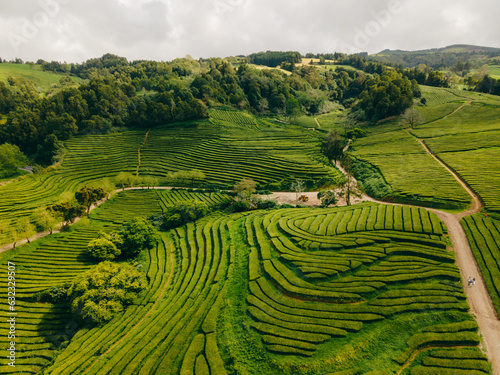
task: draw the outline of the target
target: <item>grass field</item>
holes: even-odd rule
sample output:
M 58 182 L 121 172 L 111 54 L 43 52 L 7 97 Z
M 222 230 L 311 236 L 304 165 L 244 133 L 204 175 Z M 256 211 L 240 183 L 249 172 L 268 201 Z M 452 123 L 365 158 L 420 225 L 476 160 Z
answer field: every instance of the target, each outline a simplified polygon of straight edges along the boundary
M 62 75 L 51 72 L 42 71 L 40 66 L 36 65 L 31 66 L 26 64 L 22 64 L 0 63 L 0 81 L 7 82 L 8 77 L 12 76 L 19 78 L 24 78 L 32 81 L 39 90 L 43 93 L 47 92 L 54 84 L 59 84 Z M 80 81 L 80 78 L 71 77 L 76 82 Z
M 435 214 L 416 208 L 367 204 L 335 209 L 286 209 L 227 215 L 214 214 L 195 223 L 163 233 L 157 247 L 140 255 L 140 261 L 148 277 L 149 287 L 126 310 L 104 326 L 83 330 L 67 312 L 67 306 L 33 303 L 32 296 L 36 291 L 68 281 L 89 267 L 92 262 L 84 256 L 84 247 L 100 230 L 111 231 L 130 218 L 160 212 L 175 201 L 197 199 L 215 203 L 225 198 L 221 195 L 159 190 L 123 191 L 92 213 L 90 219 L 77 224 L 69 231 L 2 255 L 3 269 L 8 259 L 16 264 L 19 338 L 16 372 L 34 373 L 44 367 L 47 374 L 159 373 L 166 374 L 229 374 L 243 371 L 250 374 L 286 374 L 365 373 L 376 370 L 392 373 L 409 364 L 403 374 L 436 373 L 452 362 L 457 374 L 470 374 L 470 368 L 482 375 L 491 373 L 486 358 L 478 349 L 477 325 L 470 315 L 452 253 L 447 251 L 442 237 L 446 230 Z M 410 357 L 422 347 L 433 347 L 413 362 Z M 5 344 L 7 324 L 0 323 L 0 340 Z M 12 374 L 12 369 L 5 365 L 0 372 Z
M 488 71 L 490 76 L 495 79 L 500 79 L 500 66 L 498 65 L 489 65 L 488 67 Z

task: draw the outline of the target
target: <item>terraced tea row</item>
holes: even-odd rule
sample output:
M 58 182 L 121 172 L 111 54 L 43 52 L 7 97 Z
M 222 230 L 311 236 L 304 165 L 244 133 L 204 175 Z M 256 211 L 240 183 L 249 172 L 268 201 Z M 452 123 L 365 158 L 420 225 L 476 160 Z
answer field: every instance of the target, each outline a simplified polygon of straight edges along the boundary
M 404 365 L 414 352 L 423 347 L 446 347 L 476 346 L 479 342 L 476 323 L 470 319 L 453 254 L 447 251 L 442 239 L 443 229 L 437 216 L 423 209 L 365 204 L 360 206 L 331 210 L 281 210 L 264 214 L 253 214 L 244 219 L 249 248 L 249 292 L 247 298 L 248 312 L 253 318 L 252 324 L 276 369 L 295 369 L 283 356 L 297 356 L 317 358 L 311 362 L 301 360 L 300 370 L 305 372 L 320 361 L 332 363 L 331 358 L 341 354 L 347 344 L 356 341 L 357 334 L 374 329 L 388 319 L 396 319 L 404 327 L 411 314 L 418 311 L 424 321 L 429 316 L 435 314 L 449 323 L 436 326 L 432 319 L 425 327 L 413 322 L 405 333 L 407 347 L 400 350 L 386 366 L 393 371 Z M 322 367 L 325 372 L 345 371 L 363 358 L 356 358 L 350 365 Z M 425 368 L 416 367 L 412 372 L 434 371 L 442 364 L 429 360 Z M 482 365 L 473 369 L 490 373 L 485 357 L 481 354 Z M 467 368 L 462 362 L 462 370 L 457 369 L 457 374 L 466 374 Z M 453 357 L 454 351 L 450 350 L 445 362 Z M 370 352 L 370 359 L 376 362 L 379 358 Z M 368 360 L 364 365 L 365 370 L 370 368 Z
M 500 223 L 496 220 L 486 218 L 482 215 L 478 214 L 462 219 L 462 223 L 471 247 L 491 298 L 498 315 L 500 316 Z
M 315 180 L 334 178 L 339 175 L 337 171 L 317 161 L 323 159 L 319 151 L 319 140 L 305 132 L 292 129 L 277 129 L 259 132 L 228 127 L 216 129 L 211 125 L 200 123 L 195 126 L 158 129 L 152 129 L 145 145 L 141 149 L 141 164 L 140 173 L 154 175 L 162 179 L 166 174 L 179 170 L 201 170 L 206 176 L 204 183 L 224 185 L 231 184 L 245 178 L 251 178 L 263 184 L 296 178 Z
M 199 123 L 184 124 L 172 127 L 156 128 L 149 132 L 146 142 L 141 148 L 140 176 L 156 176 L 161 185 L 169 186 L 174 182 L 166 176 L 171 172 L 197 170 L 203 171 L 206 177 L 200 184 L 218 184 L 227 187 L 244 178 L 251 178 L 263 184 L 278 182 L 276 189 L 281 189 L 281 182 L 299 178 L 309 181 L 312 186 L 316 181 L 336 179 L 340 175 L 336 169 L 325 165 L 319 149 L 319 139 L 298 128 L 279 128 L 261 132 L 229 126 L 218 127 L 207 121 Z M 78 188 L 105 177 L 112 178 L 122 171 L 136 173 L 138 165 L 138 148 L 145 140 L 146 131 L 126 131 L 128 132 L 74 138 L 66 143 L 67 153 L 62 166 L 40 175 L 33 175 L 0 187 L 0 216 L 9 226 L 14 227 L 31 215 L 36 208 L 47 206 L 61 200 L 61 196 L 73 194 Z M 0 243 L 12 242 L 13 238 L 0 232 Z
M 238 111 L 231 109 L 224 109 L 219 108 L 215 109 L 211 109 L 209 112 L 210 118 L 217 124 L 227 125 L 248 127 L 258 129 L 258 124 L 254 117 L 243 112 Z
M 103 327 L 95 328 L 76 336 L 50 369 L 50 374 L 81 373 L 97 374 L 110 373 L 133 373 L 192 374 L 196 373 L 227 374 L 217 345 L 216 334 L 217 313 L 224 294 L 224 286 L 234 254 L 234 247 L 230 246 L 228 236 L 224 234 L 231 219 L 222 217 L 218 218 L 213 217 L 195 225 L 190 224 L 162 236 L 162 244 L 149 253 L 150 263 L 148 270 L 150 286 L 145 296 L 132 307 Z
M 473 102 L 465 106 L 449 117 L 432 123 L 419 126 L 412 132 L 418 137 L 423 138 L 427 146 L 442 160 L 460 175 L 465 181 L 482 199 L 487 209 L 500 212 L 500 176 L 497 172 L 500 152 L 500 104 L 498 100 L 487 99 L 482 101 Z
M 470 198 L 460 185 L 440 164 L 427 154 L 420 144 L 405 129 L 377 134 L 357 140 L 354 144 L 353 156 L 360 160 L 373 165 L 382 173 L 386 182 L 391 186 L 393 192 L 382 199 L 396 199 L 419 204 L 433 205 L 438 207 L 463 208 L 470 202 Z
M 32 243 L 29 247 L 21 247 L 16 254 L 5 254 L 17 266 L 16 279 L 17 319 L 19 323 L 16 327 L 18 338 L 17 352 L 18 358 L 16 371 L 36 372 L 39 368 L 47 365 L 55 354 L 54 350 L 63 342 L 68 340 L 82 325 L 70 315 L 68 306 L 33 302 L 35 293 L 58 286 L 71 281 L 79 274 L 90 268 L 95 262 L 87 256 L 86 248 L 89 241 L 97 237 L 100 231 L 110 232 L 126 221 L 138 216 L 160 213 L 166 202 L 170 204 L 190 198 L 216 202 L 225 200 L 225 196 L 220 194 L 188 194 L 184 192 L 177 192 L 149 190 L 133 190 L 119 193 L 105 205 L 92 212 L 90 223 L 78 223 L 68 232 L 57 234 Z M 148 268 L 148 277 L 154 290 L 158 292 L 163 277 L 167 277 L 170 269 L 165 269 L 165 255 L 159 255 L 160 248 L 152 252 L 149 259 L 152 263 Z M 4 321 L 0 326 L 0 345 L 4 346 L 8 344 L 7 333 L 8 324 Z M 0 283 L 3 293 L 7 290 L 6 279 L 2 278 Z M 9 373 L 12 369 L 7 366 L 2 366 L 0 372 Z M 6 274 L 6 262 L 2 262 L 1 270 Z M 6 314 L 6 303 L 1 306 L 2 315 Z
M 144 137 L 144 132 L 128 132 L 104 136 L 90 136 L 74 138 L 66 143 L 67 151 L 63 165 L 49 172 L 29 176 L 0 187 L 0 214 L 4 220 L 14 227 L 24 218 L 31 216 L 35 209 L 59 202 L 62 194 L 71 195 L 82 186 L 105 177 L 114 177 L 121 171 L 135 171 L 137 164 L 137 150 Z M 9 243 L 12 239 L 0 234 L 0 243 Z

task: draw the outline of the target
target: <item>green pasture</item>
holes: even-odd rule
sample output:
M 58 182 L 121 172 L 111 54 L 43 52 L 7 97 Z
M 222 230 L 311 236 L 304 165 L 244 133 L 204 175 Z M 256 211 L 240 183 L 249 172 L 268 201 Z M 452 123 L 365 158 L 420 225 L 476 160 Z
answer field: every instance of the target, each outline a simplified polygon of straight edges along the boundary
M 64 75 L 43 71 L 40 66 L 36 65 L 21 64 L 1 63 L 0 66 L 0 81 L 6 82 L 10 76 L 18 78 L 24 78 L 32 81 L 39 90 L 44 93 L 48 91 L 54 84 L 59 84 L 60 80 Z M 80 81 L 80 78 L 71 77 L 76 82 Z

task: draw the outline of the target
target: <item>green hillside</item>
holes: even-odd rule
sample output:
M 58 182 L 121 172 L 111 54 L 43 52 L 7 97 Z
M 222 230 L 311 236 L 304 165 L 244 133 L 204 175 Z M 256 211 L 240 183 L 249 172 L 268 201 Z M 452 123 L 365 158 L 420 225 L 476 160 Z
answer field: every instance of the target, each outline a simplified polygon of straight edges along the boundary
M 59 84 L 60 80 L 64 75 L 43 71 L 40 66 L 36 65 L 5 63 L 0 63 L 0 81 L 7 82 L 8 78 L 11 77 L 23 78 L 32 81 L 41 93 L 45 93 L 54 85 Z M 71 79 L 75 82 L 79 82 L 80 78 L 72 77 Z
M 0 157 L 0 168 L 14 172 L 29 159 L 34 172 L 0 181 L 0 272 L 1 314 L 16 313 L 16 368 L 0 360 L 0 374 L 331 375 L 491 375 L 496 372 L 495 361 L 487 362 L 498 348 L 493 308 L 500 310 L 500 96 L 449 88 L 443 72 L 402 70 L 376 63 L 358 55 L 330 54 L 340 66 L 300 64 L 300 53 L 269 51 L 257 54 L 255 64 L 282 65 L 291 71 L 258 68 L 242 63 L 250 57 L 227 59 L 177 59 L 171 62 L 133 61 L 111 54 L 71 66 L 74 84 L 30 65 L 0 64 L 0 80 L 18 77 L 18 84 L 0 86 L 0 141 L 17 145 L 28 157 L 8 146 Z M 383 51 L 379 57 L 410 66 L 419 61 L 447 64 L 459 59 L 481 63 L 500 53 L 499 49 L 459 45 L 428 51 Z M 0 321 L 0 349 L 9 350 L 13 323 Z M 128 273 L 113 272 L 105 282 L 100 265 L 109 269 L 128 268 Z M 468 275 L 476 277 L 479 287 L 464 289 Z M 403 119 L 413 110 L 417 121 L 411 125 Z M 36 91 L 19 78 L 33 80 Z M 37 230 L 48 235 L 34 241 Z M 316 63 L 328 55 L 312 55 Z M 45 66 L 57 70 L 57 62 Z
M 500 192 L 496 187 L 496 174 L 491 172 L 500 167 L 496 153 L 500 143 L 497 134 L 500 130 L 500 101 L 498 97 L 456 90 L 422 87 L 423 96 L 428 99 L 427 106 L 417 107 L 426 120 L 412 131 L 399 127 L 395 121 L 369 129 L 369 136 L 355 141 L 353 154 L 357 159 L 368 162 L 380 170 L 391 191 L 386 197 L 406 201 L 414 199 L 437 200 L 450 207 L 458 207 L 468 203 L 470 198 L 448 172 L 426 152 L 418 140 L 422 140 L 433 153 L 453 168 L 482 198 L 488 209 L 499 211 Z
M 480 66 L 486 63 L 488 59 L 500 56 L 500 48 L 485 47 L 470 45 L 453 45 L 442 48 L 415 51 L 393 50 L 384 50 L 369 57 L 381 62 L 396 64 L 406 67 L 414 67 L 420 64 L 424 64 L 433 68 L 438 69 L 444 67 L 450 67 L 454 65 L 459 61 L 472 63 Z

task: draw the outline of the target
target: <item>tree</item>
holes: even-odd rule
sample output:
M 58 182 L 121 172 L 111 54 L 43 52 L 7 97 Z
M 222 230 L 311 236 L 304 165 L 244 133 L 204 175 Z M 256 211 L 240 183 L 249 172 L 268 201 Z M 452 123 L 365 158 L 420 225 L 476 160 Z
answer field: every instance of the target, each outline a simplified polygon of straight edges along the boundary
M 320 191 L 317 196 L 321 201 L 320 207 L 325 208 L 330 206 L 331 205 L 336 205 L 338 201 L 337 194 L 333 191 L 328 191 L 330 190 L 326 191 Z
M 191 184 L 193 185 L 195 184 L 199 184 L 204 180 L 206 179 L 206 176 L 202 171 L 198 170 L 195 169 L 195 170 L 190 171 Z
M 298 117 L 302 112 L 300 104 L 296 98 L 292 97 L 290 97 L 286 102 L 286 113 L 290 119 Z
M 251 196 L 252 194 L 256 192 L 256 188 L 257 184 L 254 180 L 245 178 L 244 177 L 241 181 L 234 185 L 233 189 L 237 194 L 238 198 L 241 200 L 248 200 Z
M 132 173 L 128 172 L 120 172 L 115 178 L 116 184 L 124 190 L 126 186 L 127 187 L 132 186 L 135 179 L 135 177 Z
M 64 150 L 64 146 L 62 142 L 58 140 L 57 136 L 54 134 L 49 134 L 45 139 L 36 146 L 36 152 L 35 159 L 38 163 L 46 165 L 54 163 L 59 161 L 63 154 Z
M 105 198 L 109 197 L 109 194 L 113 192 L 116 188 L 116 185 L 108 178 L 104 178 L 99 180 L 98 180 L 88 185 L 89 187 L 96 188 L 102 188 L 106 194 L 108 196 Z
M 359 96 L 359 100 L 353 108 L 355 111 L 360 109 L 364 111 L 366 119 L 374 122 L 391 116 L 395 116 L 399 115 L 412 105 L 413 99 L 412 85 L 408 78 L 393 70 L 385 70 L 382 74 L 367 81 L 366 88 Z
M 21 152 L 18 146 L 9 144 L 10 143 L 5 143 L 0 146 L 0 177 L 7 177 L 12 175 L 16 173 L 18 169 L 27 165 L 28 161 L 27 157 Z
M 401 116 L 401 124 L 405 125 L 409 125 L 413 130 L 415 126 L 416 126 L 423 123 L 424 122 L 424 118 L 420 112 L 414 108 L 408 108 Z
M 142 184 L 148 188 L 148 189 L 151 187 L 158 186 L 159 182 L 160 181 L 156 178 L 151 176 L 146 176 L 142 178 Z
M 49 212 L 53 215 L 62 217 L 66 223 L 66 227 L 68 223 L 73 223 L 76 218 L 83 215 L 85 212 L 85 207 L 81 205 L 76 205 L 70 202 L 65 202 L 63 203 L 56 204 L 48 207 Z
M 347 138 L 348 131 L 354 127 L 356 122 L 355 121 L 353 117 L 354 116 L 348 115 L 350 116 L 345 116 L 341 119 L 340 124 L 341 126 L 344 130 L 344 136 L 346 136 Z
M 163 226 L 168 229 L 178 227 L 187 223 L 192 222 L 202 217 L 207 215 L 210 211 L 208 206 L 205 202 L 199 201 L 189 201 L 185 202 L 180 202 L 168 208 L 164 215 L 164 219 Z
M 87 214 L 89 214 L 91 205 L 106 197 L 107 195 L 103 188 L 99 187 L 98 188 L 88 187 L 84 187 L 80 189 L 75 193 L 75 198 L 81 205 L 86 207 L 87 211 Z
M 26 239 L 27 243 L 30 243 L 30 237 L 36 234 L 35 226 L 32 223 L 28 217 L 23 217 L 18 224 L 19 230 L 19 232 L 23 234 Z
M 151 248 L 158 241 L 158 232 L 150 222 L 144 218 L 137 218 L 125 224 L 123 229 L 119 233 L 123 241 L 121 249 L 124 258 L 129 258 L 134 256 L 145 249 Z
M 334 160 L 335 164 L 343 156 L 344 143 L 342 139 L 337 131 L 334 132 L 330 130 L 323 142 L 322 147 L 322 151 L 327 157 L 329 161 Z
M 305 184 L 303 180 L 297 179 L 296 181 L 291 184 L 291 188 L 296 194 L 296 201 L 298 201 L 299 200 L 299 196 L 302 192 L 304 188 Z
M 132 265 L 124 263 L 118 264 L 106 261 L 91 268 L 77 277 L 71 284 L 68 289 L 67 294 L 70 300 L 71 310 L 75 316 L 91 324 L 100 324 L 111 320 L 115 314 L 120 312 L 137 297 L 138 294 L 147 287 L 147 281 L 145 275 Z
M 50 212 L 45 208 L 41 208 L 36 210 L 33 214 L 31 218 L 32 221 L 36 227 L 36 230 L 41 232 L 48 231 L 52 234 L 53 230 L 63 219 L 58 217 L 54 216 L 54 212 Z
M 87 246 L 87 252 L 94 258 L 100 260 L 113 260 L 121 254 L 121 250 L 111 241 L 109 239 L 101 237 L 90 241 Z

